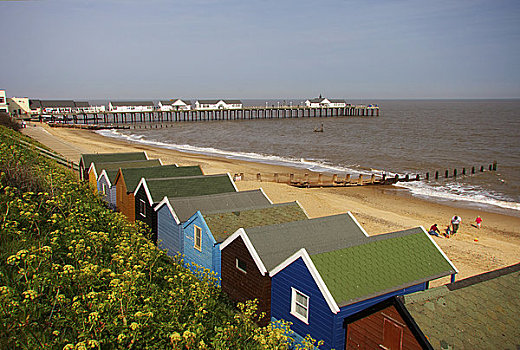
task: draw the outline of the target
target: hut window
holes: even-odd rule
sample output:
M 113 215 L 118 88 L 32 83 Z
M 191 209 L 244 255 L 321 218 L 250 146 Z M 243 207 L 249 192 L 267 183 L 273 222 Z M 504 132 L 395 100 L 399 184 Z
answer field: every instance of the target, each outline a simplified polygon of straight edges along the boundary
M 247 273 L 247 266 L 246 262 L 238 258 L 236 258 L 236 268 L 241 271 L 245 273 Z
M 303 322 L 308 324 L 309 302 L 309 297 L 297 290 L 291 287 L 292 291 L 291 314 Z
M 146 217 L 146 210 L 145 201 L 141 199 L 140 198 L 139 207 L 139 214 L 144 217 Z
M 197 250 L 201 251 L 202 231 L 200 227 L 194 226 L 194 246 Z

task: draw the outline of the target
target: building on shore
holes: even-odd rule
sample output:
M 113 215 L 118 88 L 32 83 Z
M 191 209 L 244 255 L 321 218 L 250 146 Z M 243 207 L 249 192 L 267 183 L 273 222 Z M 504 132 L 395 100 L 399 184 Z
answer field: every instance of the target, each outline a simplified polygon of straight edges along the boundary
M 41 111 L 46 114 L 61 113 L 72 113 L 76 110 L 76 106 L 74 100 L 41 100 Z
M 154 109 L 154 103 L 151 101 L 109 101 L 109 111 L 112 112 L 152 112 Z
M 9 109 L 5 90 L 0 90 L 0 112 L 4 112 L 9 113 Z
M 239 109 L 243 108 L 243 103 L 239 100 L 197 100 L 195 103 L 195 109 L 200 110 L 208 110 L 229 109 Z
M 163 111 L 176 111 L 187 110 L 191 110 L 192 106 L 190 100 L 180 99 L 173 99 L 169 100 L 165 100 L 159 101 L 158 105 L 160 110 Z
M 29 98 L 27 97 L 12 97 L 7 99 L 7 101 L 9 108 L 9 113 L 13 116 L 20 116 L 24 115 L 31 114 L 31 109 L 29 103 Z

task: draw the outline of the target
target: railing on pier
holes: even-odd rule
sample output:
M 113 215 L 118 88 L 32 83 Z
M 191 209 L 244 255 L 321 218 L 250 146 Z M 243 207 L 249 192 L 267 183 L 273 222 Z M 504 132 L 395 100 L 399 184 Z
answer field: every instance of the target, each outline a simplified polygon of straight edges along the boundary
M 117 124 L 159 123 L 178 122 L 201 121 L 234 120 L 273 119 L 296 118 L 311 118 L 334 117 L 356 116 L 363 117 L 375 117 L 379 116 L 379 107 L 375 106 L 355 105 L 348 105 L 345 107 L 331 107 L 315 108 L 296 106 L 268 107 L 246 107 L 238 109 L 216 109 L 206 110 L 202 109 L 194 110 L 160 111 L 138 112 L 111 112 L 60 113 L 48 115 L 44 114 L 36 116 L 41 120 L 45 120 L 53 123 L 58 122 L 66 124 L 81 124 L 85 125 L 92 124 L 96 125 L 101 124 Z

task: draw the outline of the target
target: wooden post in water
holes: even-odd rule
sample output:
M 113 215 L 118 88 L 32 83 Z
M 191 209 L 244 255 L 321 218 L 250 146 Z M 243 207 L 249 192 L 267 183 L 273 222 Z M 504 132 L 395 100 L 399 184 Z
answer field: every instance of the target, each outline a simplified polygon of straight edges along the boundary
M 457 169 L 454 169 L 453 174 L 454 177 L 457 177 Z
M 475 174 L 475 167 L 473 166 L 471 170 L 471 174 Z
M 493 164 L 492 170 L 495 171 L 497 170 L 497 161 L 494 161 Z
M 363 176 L 364 175 L 360 174 L 358 180 L 358 184 L 363 184 Z
M 347 174 L 345 180 L 346 183 L 350 183 L 351 175 L 352 174 Z
M 448 178 L 449 176 L 449 172 L 447 169 L 445 172 L 445 178 Z
M 332 182 L 335 183 L 337 182 L 338 176 L 337 174 L 333 174 Z
M 409 174 L 406 174 L 405 176 L 405 180 L 407 183 L 410 179 Z
M 426 180 L 429 180 L 429 173 L 428 171 L 425 175 Z
M 370 183 L 373 184 L 374 184 L 375 180 L 375 174 L 372 174 L 371 177 Z
M 484 172 L 484 166 L 481 166 L 480 168 L 480 172 Z
M 261 173 L 257 173 L 257 181 L 261 182 Z
M 462 174 L 465 175 L 466 175 L 466 168 L 463 168 L 462 170 Z
M 437 180 L 439 177 L 439 173 L 437 170 L 435 173 L 435 179 Z
M 415 178 L 416 181 L 420 181 L 420 176 L 418 173 L 416 176 L 416 180 Z

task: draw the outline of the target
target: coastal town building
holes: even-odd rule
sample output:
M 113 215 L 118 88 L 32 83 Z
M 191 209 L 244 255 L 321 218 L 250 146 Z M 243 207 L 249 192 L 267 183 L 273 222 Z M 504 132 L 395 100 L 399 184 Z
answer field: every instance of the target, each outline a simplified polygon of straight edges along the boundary
M 7 99 L 8 104 L 9 108 L 9 113 L 13 116 L 21 116 L 26 115 L 31 113 L 31 110 L 29 104 L 29 98 L 25 97 L 12 97 Z
M 152 112 L 154 109 L 154 103 L 151 101 L 110 101 L 109 104 L 109 108 L 108 108 L 110 112 Z
M 347 104 L 345 100 L 339 99 L 330 99 L 324 98 L 320 97 L 314 99 L 310 99 L 305 101 L 305 106 L 311 108 L 342 108 L 347 106 Z
M 172 100 L 163 101 L 159 101 L 158 105 L 160 110 L 163 111 L 174 111 L 191 110 L 191 101 L 187 100 L 177 99 L 170 99 Z
M 4 90 L 0 90 L 0 112 L 10 113 L 9 112 L 9 107 L 7 101 L 6 91 Z
M 33 114 L 41 114 L 42 112 L 42 107 L 41 100 L 37 99 L 29 99 L 29 105 L 30 113 Z
M 75 102 L 72 100 L 41 100 L 41 112 L 46 114 L 61 113 L 70 113 L 75 112 L 76 108 Z
M 238 191 L 234 183 L 229 174 L 218 174 L 214 175 L 187 176 L 181 177 L 157 178 L 141 178 L 139 183 L 134 192 L 135 202 L 135 219 L 144 222 L 151 228 L 152 234 L 152 242 L 157 243 L 157 214 L 154 208 L 158 204 L 166 197 L 170 198 L 179 197 L 198 196 Z
M 206 110 L 227 109 L 239 109 L 243 108 L 243 103 L 239 100 L 197 100 L 195 103 L 195 109 L 200 110 Z
M 182 225 L 186 222 L 198 211 L 202 212 L 224 210 L 232 208 L 245 208 L 264 207 L 272 204 L 271 200 L 266 196 L 262 189 L 255 190 L 223 193 L 219 194 L 188 197 L 177 197 L 171 198 L 165 197 L 155 208 L 157 216 L 158 246 L 162 249 L 166 250 L 168 255 L 173 256 L 179 253 L 183 254 L 184 250 L 183 228 Z
M 142 178 L 165 178 L 204 175 L 200 167 L 201 166 L 185 166 L 179 167 L 175 164 L 170 165 L 164 165 L 159 167 L 141 168 L 136 168 L 132 169 L 128 168 L 120 169 L 119 170 L 114 182 L 116 189 L 116 204 L 117 210 L 125 215 L 129 221 L 135 221 L 135 199 L 134 192 Z
M 98 113 L 105 112 L 106 110 L 106 106 L 104 105 L 91 105 L 89 102 L 85 101 L 75 101 L 75 112 L 80 113 Z

